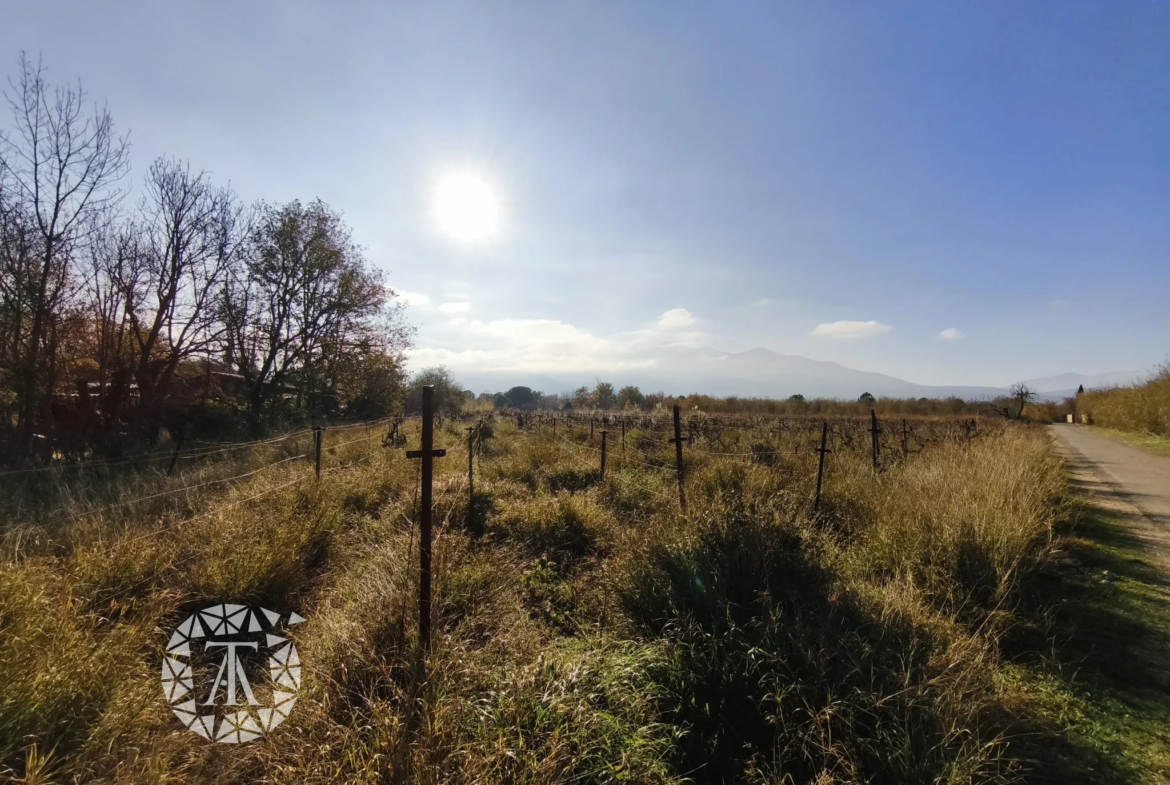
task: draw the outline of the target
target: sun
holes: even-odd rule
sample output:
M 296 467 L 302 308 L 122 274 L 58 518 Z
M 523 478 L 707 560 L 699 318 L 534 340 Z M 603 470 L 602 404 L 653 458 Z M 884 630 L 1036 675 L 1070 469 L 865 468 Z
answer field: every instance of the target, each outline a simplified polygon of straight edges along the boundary
M 500 219 L 500 206 L 498 197 L 489 184 L 479 176 L 469 173 L 456 173 L 444 177 L 439 183 L 435 196 L 435 215 L 439 228 L 450 237 L 461 242 L 475 242 L 488 239 L 497 233 Z

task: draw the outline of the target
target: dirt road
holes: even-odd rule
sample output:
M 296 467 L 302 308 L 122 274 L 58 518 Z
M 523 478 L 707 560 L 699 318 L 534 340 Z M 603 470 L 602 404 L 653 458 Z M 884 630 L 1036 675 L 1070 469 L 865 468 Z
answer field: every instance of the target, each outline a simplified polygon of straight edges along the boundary
M 1137 448 L 1115 441 L 1088 428 L 1072 424 L 1050 426 L 1058 443 L 1070 456 L 1086 464 L 1115 486 L 1116 491 L 1154 523 L 1170 531 L 1170 458 L 1152 455 Z

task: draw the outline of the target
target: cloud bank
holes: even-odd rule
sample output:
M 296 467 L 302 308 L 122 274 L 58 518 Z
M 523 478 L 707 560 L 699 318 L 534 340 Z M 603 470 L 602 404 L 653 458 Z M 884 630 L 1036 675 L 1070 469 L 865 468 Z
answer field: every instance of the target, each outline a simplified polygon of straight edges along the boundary
M 865 338 L 888 332 L 893 328 L 874 320 L 869 321 L 841 321 L 820 324 L 811 332 L 813 336 L 837 339 L 856 339 Z
M 455 316 L 443 325 L 442 345 L 435 341 L 429 346 L 413 350 L 408 355 L 410 367 L 416 368 L 442 364 L 467 371 L 505 371 L 555 373 L 604 372 L 653 367 L 657 361 L 646 356 L 650 349 L 666 346 L 696 347 L 704 336 L 695 328 L 699 320 L 685 308 L 676 308 L 665 312 L 645 328 L 602 336 L 556 319 L 506 319 L 486 320 Z M 437 309 L 449 313 L 465 313 L 471 309 L 469 303 L 443 303 Z

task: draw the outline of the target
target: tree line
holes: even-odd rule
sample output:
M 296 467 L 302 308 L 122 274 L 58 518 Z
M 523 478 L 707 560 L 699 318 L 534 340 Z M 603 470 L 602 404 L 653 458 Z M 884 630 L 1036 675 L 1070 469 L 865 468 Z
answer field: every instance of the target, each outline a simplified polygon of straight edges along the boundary
M 1019 419 L 1025 405 L 1035 397 L 1034 393 L 1022 385 L 1008 397 L 989 402 L 968 401 L 961 398 L 898 398 L 876 397 L 865 391 L 855 401 L 823 398 L 810 398 L 797 394 L 778 399 L 762 397 L 712 396 L 697 393 L 673 395 L 663 392 L 643 393 L 638 386 L 628 385 L 619 388 L 609 382 L 599 381 L 592 387 L 585 386 L 557 394 L 547 394 L 526 386 L 515 386 L 505 391 L 475 394 L 464 388 L 446 367 L 433 367 L 422 370 L 411 379 L 406 411 L 415 414 L 421 406 L 421 386 L 435 386 L 435 399 L 438 410 L 450 414 L 480 410 L 561 410 L 652 411 L 671 408 L 676 405 L 689 412 L 787 416 L 867 416 L 872 408 L 880 415 L 947 416 L 994 414 Z
M 128 135 L 119 135 L 107 108 L 91 101 L 79 85 L 51 85 L 43 66 L 23 56 L 5 94 L 12 125 L 0 129 L 0 435 L 14 457 L 35 458 L 39 450 L 117 448 L 128 436 L 157 441 L 160 430 L 191 419 L 193 411 L 220 406 L 255 430 L 274 418 L 378 415 L 401 407 L 404 394 L 402 360 L 413 334 L 382 275 L 368 261 L 339 213 L 321 200 L 247 203 L 229 187 L 183 161 L 161 156 L 150 165 L 132 199 Z

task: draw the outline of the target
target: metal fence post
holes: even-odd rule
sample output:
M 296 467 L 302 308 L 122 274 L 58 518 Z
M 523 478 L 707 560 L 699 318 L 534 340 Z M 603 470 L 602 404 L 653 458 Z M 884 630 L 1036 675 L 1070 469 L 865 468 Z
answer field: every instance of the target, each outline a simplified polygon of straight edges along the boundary
M 680 415 L 680 407 L 676 404 L 673 408 L 673 421 L 674 437 L 671 441 L 675 443 L 676 457 L 676 466 L 680 505 L 680 508 L 685 511 L 686 507 L 684 488 L 684 475 L 682 441 Z
M 604 481 L 606 467 L 607 445 L 607 430 L 601 430 L 601 452 L 600 475 L 600 479 Z
M 419 634 L 421 647 L 424 651 L 429 648 L 431 627 L 431 568 L 432 554 L 433 458 L 446 456 L 446 450 L 434 450 L 434 385 L 425 385 L 423 389 L 423 413 L 421 449 L 417 451 L 406 451 L 407 458 L 421 458 L 420 561 L 419 606 Z
M 322 454 L 323 432 L 324 429 L 318 426 L 314 426 L 313 432 L 314 436 L 315 468 L 316 479 L 320 481 L 321 472 Z
M 818 511 L 821 497 L 823 472 L 826 453 L 831 452 L 827 447 L 827 421 L 823 422 L 822 435 L 820 446 L 817 450 L 819 454 L 817 478 L 814 505 L 814 513 Z

